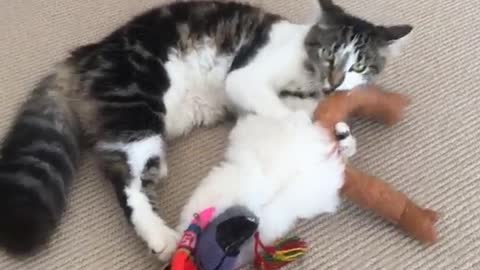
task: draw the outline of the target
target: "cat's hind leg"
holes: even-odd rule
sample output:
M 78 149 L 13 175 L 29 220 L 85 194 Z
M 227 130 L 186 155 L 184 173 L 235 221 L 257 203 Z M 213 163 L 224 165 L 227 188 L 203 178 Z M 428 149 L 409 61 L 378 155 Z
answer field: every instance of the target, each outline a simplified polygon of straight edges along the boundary
M 135 102 L 115 103 L 103 103 L 100 109 L 100 125 L 98 139 L 96 143 L 97 156 L 102 169 L 106 176 L 112 183 L 116 191 L 120 206 L 124 209 L 124 213 L 136 232 L 147 245 L 151 251 L 157 255 L 160 260 L 169 260 L 177 245 L 178 234 L 168 226 L 159 214 L 154 204 L 158 202 L 155 198 L 155 184 L 161 176 L 166 176 L 166 145 L 164 139 L 164 123 L 160 113 L 155 112 L 146 102 Z
M 115 188 L 119 202 L 124 211 L 126 216 L 138 235 L 144 240 L 151 251 L 164 261 L 169 260 L 176 247 L 178 239 L 178 234 L 168 226 L 158 213 L 155 203 L 156 197 L 154 187 L 159 178 L 165 174 L 166 165 L 165 160 L 165 146 L 160 135 L 155 135 L 129 142 L 115 141 L 103 141 L 98 143 L 96 149 L 97 149 L 103 170 Z

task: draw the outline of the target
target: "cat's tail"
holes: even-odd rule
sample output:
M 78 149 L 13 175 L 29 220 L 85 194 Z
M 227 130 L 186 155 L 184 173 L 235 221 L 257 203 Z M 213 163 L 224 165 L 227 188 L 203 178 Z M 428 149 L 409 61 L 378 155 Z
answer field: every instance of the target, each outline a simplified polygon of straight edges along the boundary
M 5 136 L 0 153 L 0 245 L 10 252 L 17 254 L 24 254 L 32 252 L 45 243 L 58 223 L 66 203 L 66 195 L 78 165 L 80 146 L 80 132 L 79 121 L 67 104 L 67 100 L 64 96 L 68 83 L 57 74 L 45 78 L 36 88 L 24 104 L 12 126 Z

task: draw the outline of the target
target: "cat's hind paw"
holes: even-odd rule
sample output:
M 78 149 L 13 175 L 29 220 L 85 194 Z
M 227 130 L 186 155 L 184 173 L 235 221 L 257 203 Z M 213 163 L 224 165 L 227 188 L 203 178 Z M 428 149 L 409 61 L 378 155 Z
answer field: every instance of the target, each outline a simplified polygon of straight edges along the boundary
M 155 235 L 152 235 L 147 241 L 148 246 L 153 254 L 162 262 L 168 262 L 173 255 L 177 247 L 180 237 L 179 233 L 170 228 L 166 226 L 161 226 L 163 227 L 159 228 Z

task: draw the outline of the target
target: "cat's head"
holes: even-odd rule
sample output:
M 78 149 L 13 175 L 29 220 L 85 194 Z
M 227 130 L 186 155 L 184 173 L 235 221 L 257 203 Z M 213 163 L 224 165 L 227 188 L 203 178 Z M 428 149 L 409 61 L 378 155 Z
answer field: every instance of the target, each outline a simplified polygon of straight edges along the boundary
M 322 14 L 319 20 L 312 28 L 305 41 L 310 67 L 316 74 L 325 93 L 337 90 L 349 90 L 356 86 L 368 83 L 376 77 L 384 68 L 386 60 L 389 56 L 397 55 L 402 44 L 413 28 L 409 25 L 383 26 L 374 24 L 345 12 L 342 8 L 335 4 L 330 0 L 318 0 L 322 9 Z

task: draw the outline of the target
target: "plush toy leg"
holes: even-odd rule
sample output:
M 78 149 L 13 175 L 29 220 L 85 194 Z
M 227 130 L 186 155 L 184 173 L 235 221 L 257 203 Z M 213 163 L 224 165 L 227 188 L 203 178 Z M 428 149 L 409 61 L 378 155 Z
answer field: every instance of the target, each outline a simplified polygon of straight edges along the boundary
M 434 225 L 437 220 L 437 213 L 428 209 L 422 209 L 413 202 L 404 194 L 395 190 L 385 182 L 379 179 L 364 173 L 347 165 L 345 169 L 345 182 L 341 191 L 343 196 L 362 207 L 372 210 L 382 217 L 391 221 L 413 237 L 425 243 L 431 243 L 437 240 L 437 236 Z

